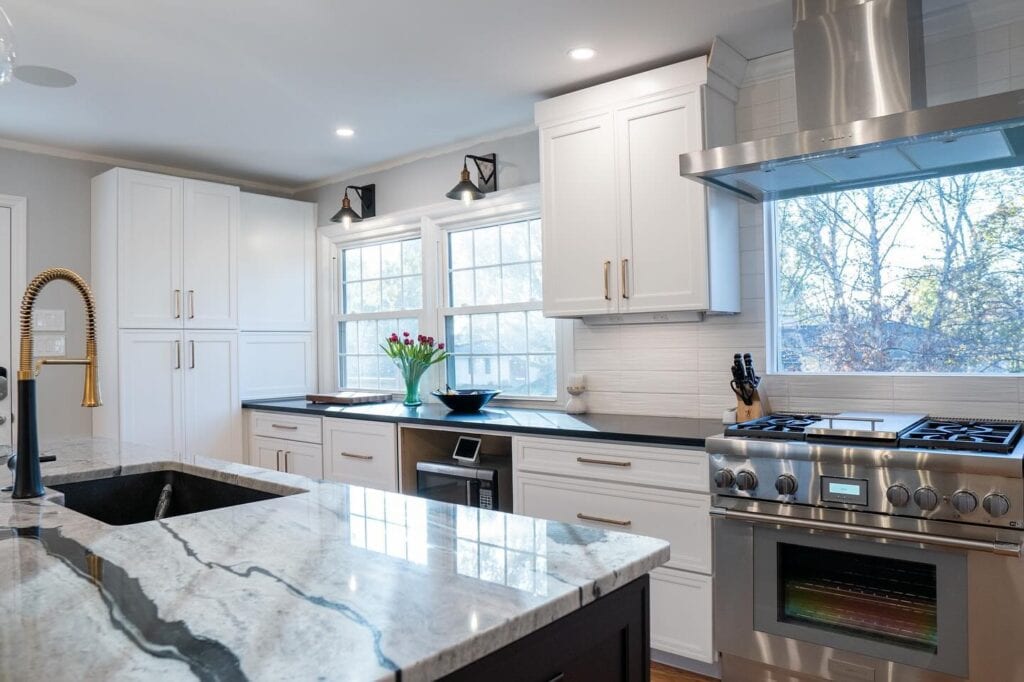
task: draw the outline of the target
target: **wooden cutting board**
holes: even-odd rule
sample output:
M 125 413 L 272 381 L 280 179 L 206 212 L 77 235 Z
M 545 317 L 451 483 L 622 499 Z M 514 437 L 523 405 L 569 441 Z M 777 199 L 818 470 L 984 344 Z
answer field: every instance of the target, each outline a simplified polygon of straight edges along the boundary
M 343 392 L 319 394 L 308 394 L 306 397 L 307 402 L 316 403 L 350 405 L 389 402 L 392 398 L 392 393 L 361 391 L 341 391 Z

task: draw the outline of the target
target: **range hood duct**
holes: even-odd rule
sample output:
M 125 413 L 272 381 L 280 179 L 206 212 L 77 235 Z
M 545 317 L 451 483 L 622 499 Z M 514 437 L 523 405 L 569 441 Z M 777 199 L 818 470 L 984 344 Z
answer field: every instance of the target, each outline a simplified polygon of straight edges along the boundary
M 798 132 L 680 155 L 681 175 L 756 202 L 1024 165 L 1024 89 L 927 108 L 921 5 L 921 0 L 793 0 L 795 59 Z

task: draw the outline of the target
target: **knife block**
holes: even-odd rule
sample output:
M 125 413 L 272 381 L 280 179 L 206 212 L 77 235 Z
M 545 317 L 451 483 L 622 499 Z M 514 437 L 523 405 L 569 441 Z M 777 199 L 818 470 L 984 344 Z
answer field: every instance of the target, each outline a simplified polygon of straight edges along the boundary
M 765 406 L 762 402 L 759 392 L 755 389 L 753 395 L 752 405 L 746 405 L 741 399 L 737 398 L 736 418 L 738 423 L 748 421 L 759 418 L 765 414 Z

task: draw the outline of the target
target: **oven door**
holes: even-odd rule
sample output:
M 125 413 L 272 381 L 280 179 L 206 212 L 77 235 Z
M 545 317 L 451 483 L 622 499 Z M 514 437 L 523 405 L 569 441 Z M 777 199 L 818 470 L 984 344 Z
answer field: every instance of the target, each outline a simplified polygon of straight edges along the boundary
M 723 671 L 729 673 L 728 654 L 774 668 L 828 680 L 958 680 L 968 676 L 968 552 L 768 523 L 715 518 L 715 635 L 723 656 Z M 733 679 L 782 679 L 746 671 L 733 673 Z

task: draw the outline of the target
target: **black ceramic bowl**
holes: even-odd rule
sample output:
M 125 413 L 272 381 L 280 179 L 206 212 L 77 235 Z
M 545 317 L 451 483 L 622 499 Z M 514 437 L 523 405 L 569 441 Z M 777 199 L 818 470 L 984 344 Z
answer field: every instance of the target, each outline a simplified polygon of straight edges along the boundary
M 448 393 L 436 390 L 431 393 L 448 407 L 452 412 L 467 413 L 476 412 L 483 408 L 491 399 L 501 392 L 494 390 L 472 389 L 463 389 Z

